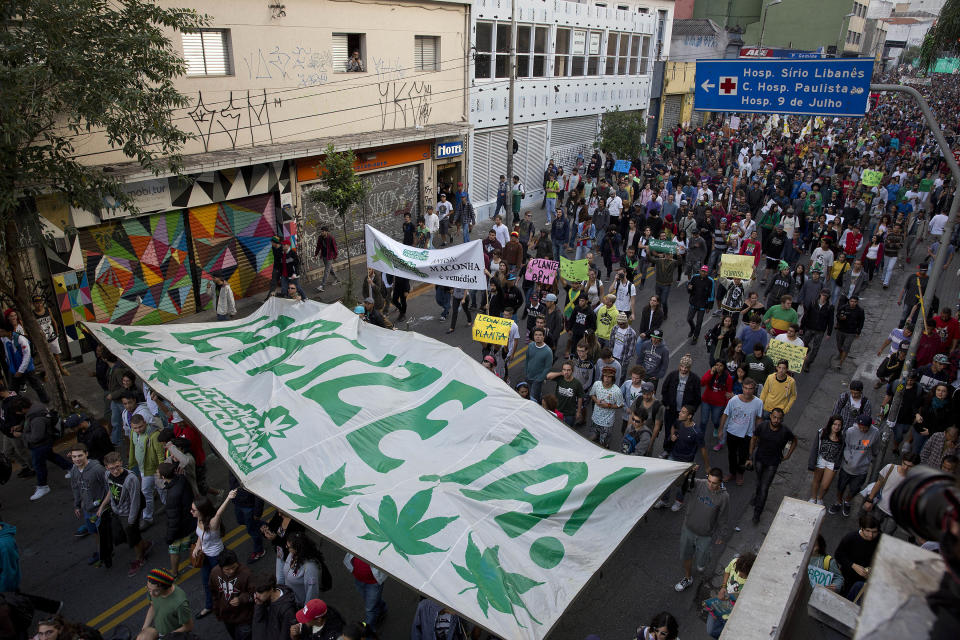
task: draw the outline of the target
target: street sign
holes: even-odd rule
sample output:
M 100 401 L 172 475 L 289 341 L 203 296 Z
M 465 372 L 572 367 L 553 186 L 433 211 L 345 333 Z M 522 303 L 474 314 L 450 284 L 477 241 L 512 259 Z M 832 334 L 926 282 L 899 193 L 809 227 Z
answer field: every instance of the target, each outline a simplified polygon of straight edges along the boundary
M 795 114 L 862 117 L 867 111 L 867 101 L 874 61 L 870 59 L 827 59 L 809 60 L 758 59 L 754 60 L 697 60 L 696 65 L 695 96 L 694 110 L 759 113 Z
M 744 47 L 740 49 L 739 57 L 747 59 L 779 58 L 798 59 L 820 59 L 824 57 L 824 52 L 820 50 L 814 51 L 810 51 L 786 49 L 779 49 L 763 47 Z

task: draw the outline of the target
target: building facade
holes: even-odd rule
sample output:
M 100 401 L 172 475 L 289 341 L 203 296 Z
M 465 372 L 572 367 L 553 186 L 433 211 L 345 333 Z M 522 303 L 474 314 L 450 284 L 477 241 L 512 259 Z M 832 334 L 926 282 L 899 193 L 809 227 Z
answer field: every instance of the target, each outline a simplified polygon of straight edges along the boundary
M 588 158 L 594 149 L 601 114 L 607 110 L 636 111 L 638 116 L 646 119 L 654 61 L 668 57 L 673 1 L 645 1 L 580 3 L 563 1 L 516 0 L 517 44 L 514 133 L 518 151 L 514 156 L 514 172 L 524 184 L 528 199 L 542 195 L 544 169 L 551 158 L 568 172 L 581 152 Z M 475 0 L 472 7 L 471 34 L 475 57 L 470 79 L 469 116 L 473 129 L 469 142 L 469 189 L 479 215 L 488 215 L 494 210 L 500 175 L 506 175 L 511 11 L 510 4 L 496 0 Z
M 804 50 L 815 50 L 824 47 L 828 55 L 859 57 L 864 50 L 865 23 L 871 0 L 784 0 L 778 4 L 764 3 L 757 20 L 747 26 L 743 38 L 746 45 L 756 45 L 760 40 L 761 29 L 763 33 L 762 46 Z
M 136 216 L 108 201 L 98 213 L 71 209 L 55 197 L 36 203 L 55 239 L 57 258 L 49 260 L 54 291 L 70 338 L 77 338 L 76 321 L 85 320 L 131 324 L 166 322 L 211 306 L 214 275 L 228 279 L 237 297 L 266 295 L 273 265 L 270 237 L 283 236 L 298 250 L 309 278 L 323 266 L 313 255 L 319 228 L 329 224 L 344 251 L 362 255 L 364 221 L 398 237 L 404 213 L 416 214 L 433 201 L 438 179 L 461 181 L 466 174 L 464 149 L 469 129 L 466 82 L 473 64 L 469 54 L 469 3 L 445 0 L 375 1 L 290 0 L 272 7 L 250 0 L 225 3 L 202 0 L 193 7 L 212 19 L 201 32 L 168 34 L 188 63 L 188 72 L 175 83 L 191 104 L 171 115 L 192 137 L 183 151 L 188 180 L 149 175 L 94 134 L 77 143 L 86 163 L 108 166 L 124 183 L 140 208 Z M 366 202 L 343 229 L 339 217 L 306 197 L 318 186 L 317 161 L 328 145 L 357 152 L 357 168 L 371 188 Z M 349 62 L 355 50 L 360 62 Z

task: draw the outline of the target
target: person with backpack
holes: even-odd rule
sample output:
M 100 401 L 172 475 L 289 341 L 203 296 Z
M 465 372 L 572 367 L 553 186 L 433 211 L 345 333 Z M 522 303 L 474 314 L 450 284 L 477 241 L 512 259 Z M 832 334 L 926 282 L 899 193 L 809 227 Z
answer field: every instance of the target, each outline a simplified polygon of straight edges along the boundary
M 631 412 L 629 423 L 621 443 L 621 453 L 629 455 L 649 455 L 653 442 L 653 432 L 647 424 L 648 420 L 648 412 L 642 408 L 637 411 Z
M 12 380 L 12 384 L 20 395 L 24 394 L 28 384 L 35 392 L 40 402 L 45 404 L 49 402 L 49 397 L 40 379 L 36 376 L 30 341 L 24 336 L 18 332 L 14 332 L 8 324 L 0 324 L 0 342 L 3 346 L 6 363 Z
M 178 474 L 174 463 L 167 461 L 158 466 L 157 473 L 166 492 L 165 508 L 167 519 L 166 544 L 168 548 L 170 571 L 174 579 L 179 575 L 179 563 L 181 554 L 185 552 L 189 553 L 191 549 L 190 541 L 196 527 L 196 520 L 192 514 L 192 509 L 194 494 L 184 475 Z
M 18 395 L 15 391 L 8 388 L 4 380 L 0 377 L 0 446 L 0 453 L 7 457 L 8 464 L 11 461 L 18 462 L 21 468 L 17 474 L 17 478 L 27 478 L 35 475 L 32 465 L 29 452 L 22 438 L 13 437 L 12 430 L 17 420 L 10 408 L 11 404 Z
M 19 424 L 11 429 L 14 437 L 22 438 L 30 452 L 37 477 L 36 489 L 30 499 L 32 501 L 38 500 L 49 494 L 47 461 L 52 462 L 65 471 L 69 471 L 73 467 L 67 460 L 53 450 L 53 446 L 58 435 L 57 429 L 59 418 L 56 412 L 39 403 L 34 404 L 29 398 L 19 394 L 9 407 Z

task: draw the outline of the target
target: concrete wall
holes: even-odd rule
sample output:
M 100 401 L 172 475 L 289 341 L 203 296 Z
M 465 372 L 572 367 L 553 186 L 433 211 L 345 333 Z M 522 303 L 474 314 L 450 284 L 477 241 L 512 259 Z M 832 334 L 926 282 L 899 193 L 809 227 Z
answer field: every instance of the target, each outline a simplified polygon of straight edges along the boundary
M 847 29 L 862 33 L 864 22 L 862 17 L 844 18 L 853 9 L 853 0 L 785 0 L 781 3 L 765 9 L 767 13 L 763 38 L 763 46 L 808 50 L 840 44 Z M 758 21 L 749 26 L 743 38 L 746 45 L 757 45 L 762 24 Z M 844 51 L 848 53 L 859 53 L 862 41 L 860 45 L 847 44 Z
M 761 12 L 764 0 L 697 0 L 694 7 L 694 18 L 710 18 L 722 28 L 740 26 L 744 28 L 760 19 Z
M 212 0 L 199 0 L 191 6 L 210 17 L 210 28 L 229 29 L 231 72 L 220 77 L 182 77 L 176 87 L 189 98 L 189 105 L 173 114 L 182 129 L 197 136 L 182 150 L 186 154 L 233 149 L 307 139 L 418 127 L 431 124 L 460 122 L 464 116 L 466 4 L 447 2 L 396 2 L 309 0 L 284 0 L 286 16 L 273 18 L 264 0 L 238 0 L 229 3 Z M 361 73 L 344 73 L 334 66 L 332 43 L 334 33 L 363 33 L 362 54 L 367 69 Z M 416 71 L 413 59 L 416 35 L 440 37 L 439 72 Z M 105 139 L 90 136 L 77 149 L 84 154 L 108 148 Z M 122 160 L 117 153 L 85 157 L 92 165 Z M 170 32 L 173 47 L 182 50 L 182 34 Z M 183 6 L 174 0 L 160 0 L 165 6 Z

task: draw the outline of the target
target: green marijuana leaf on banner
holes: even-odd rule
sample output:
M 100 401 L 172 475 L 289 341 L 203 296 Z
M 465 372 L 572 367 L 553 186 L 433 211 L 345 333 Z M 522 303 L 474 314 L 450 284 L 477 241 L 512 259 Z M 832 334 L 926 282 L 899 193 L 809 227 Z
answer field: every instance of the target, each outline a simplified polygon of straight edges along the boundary
M 474 585 L 463 589 L 460 594 L 472 589 L 477 588 L 477 602 L 486 617 L 490 606 L 499 612 L 511 614 L 520 626 L 524 627 L 516 617 L 515 606 L 523 608 L 534 622 L 541 624 L 528 610 L 520 596 L 534 587 L 544 584 L 520 574 L 507 572 L 501 567 L 499 559 L 499 546 L 493 546 L 481 552 L 472 540 L 472 532 L 468 536 L 468 544 L 465 555 L 466 567 L 452 563 L 457 573 L 466 581 Z
M 300 513 L 309 513 L 317 510 L 318 521 L 323 507 L 330 509 L 347 506 L 342 500 L 350 495 L 361 495 L 359 490 L 373 485 L 361 485 L 345 486 L 345 463 L 337 471 L 327 476 L 319 487 L 305 473 L 299 466 L 298 482 L 301 494 L 287 491 L 281 487 L 281 491 L 293 502 L 299 507 L 293 510 Z
M 193 360 L 179 360 L 176 356 L 171 356 L 162 361 L 155 360 L 153 365 L 157 368 L 154 373 L 150 375 L 149 380 L 156 380 L 163 384 L 169 384 L 172 382 L 176 382 L 187 385 L 191 385 L 195 384 L 191 376 L 206 372 L 219 370 L 219 368 L 205 365 L 196 365 Z
M 398 256 L 390 249 L 382 245 L 378 242 L 374 242 L 374 253 L 373 262 L 382 262 L 385 264 L 423 278 L 428 275 L 417 268 L 409 262 Z
M 155 343 L 156 339 L 148 338 L 148 331 L 140 330 L 125 331 L 124 329 L 118 327 L 116 328 L 103 328 L 102 330 L 105 335 L 127 348 L 127 352 L 141 351 L 151 353 L 159 351 L 164 351 L 169 352 L 170 350 L 154 346 L 148 347 L 151 343 Z
M 279 406 L 270 408 L 269 410 L 261 415 L 260 431 L 256 436 L 258 440 L 262 439 L 264 442 L 270 438 L 275 437 L 286 438 L 283 432 L 297 425 L 297 421 L 292 418 L 288 409 Z
M 371 516 L 358 507 L 364 521 L 370 532 L 358 537 L 362 539 L 387 543 L 380 550 L 380 554 L 391 545 L 404 559 L 409 561 L 409 555 L 422 555 L 428 553 L 446 551 L 424 541 L 439 532 L 459 516 L 437 517 L 422 520 L 431 502 L 433 488 L 417 492 L 404 506 L 398 515 L 396 502 L 388 495 L 381 500 L 378 514 L 379 520 Z

